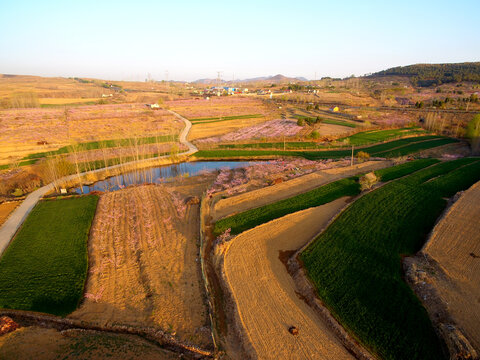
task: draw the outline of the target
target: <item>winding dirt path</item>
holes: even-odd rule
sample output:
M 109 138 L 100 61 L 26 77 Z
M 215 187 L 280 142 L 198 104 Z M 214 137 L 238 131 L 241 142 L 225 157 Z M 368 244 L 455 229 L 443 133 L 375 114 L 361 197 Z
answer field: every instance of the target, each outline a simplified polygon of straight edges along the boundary
M 0 257 L 30 212 L 41 198 L 46 194 L 54 189 L 53 182 L 29 194 L 19 207 L 9 216 L 0 229 Z M 188 134 L 193 124 L 189 120 L 170 110 L 167 111 L 174 115 L 185 123 L 185 127 L 180 134 L 179 141 L 183 144 L 188 147 L 188 151 L 178 154 L 183 156 L 193 154 L 199 150 L 191 143 L 187 139 Z M 82 176 L 89 174 L 93 174 L 102 172 L 106 170 L 114 170 L 122 167 L 144 162 L 150 162 L 154 160 L 168 158 L 170 155 L 165 155 L 154 158 L 146 159 L 109 167 L 86 172 L 79 174 Z M 58 180 L 57 183 L 64 183 L 75 180 L 80 175 L 74 174 Z
M 311 240 L 346 203 L 346 198 L 342 198 L 328 204 L 294 213 L 262 225 L 238 235 L 228 243 L 224 261 L 224 270 L 226 282 L 236 304 L 236 314 L 247 350 L 252 358 L 265 359 L 353 359 L 353 357 L 323 321 L 297 294 L 295 284 L 279 257 L 282 252 L 296 250 Z M 288 328 L 293 325 L 299 329 L 299 333 L 296 337 L 289 333 Z

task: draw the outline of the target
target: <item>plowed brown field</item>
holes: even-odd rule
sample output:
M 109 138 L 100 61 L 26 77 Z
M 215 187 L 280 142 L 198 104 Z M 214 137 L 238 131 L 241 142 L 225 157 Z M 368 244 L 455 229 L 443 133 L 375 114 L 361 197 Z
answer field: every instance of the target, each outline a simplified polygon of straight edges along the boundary
M 224 261 L 225 279 L 234 299 L 247 350 L 252 357 L 260 359 L 353 359 L 351 355 L 323 321 L 297 294 L 294 282 L 279 257 L 281 251 L 296 250 L 311 240 L 346 203 L 346 199 L 342 198 L 328 204 L 294 213 L 249 230 L 230 240 Z M 300 329 L 297 336 L 290 334 L 288 330 L 292 325 Z
M 86 296 L 82 305 L 71 317 L 102 325 L 125 325 L 137 327 L 157 327 L 176 336 L 179 340 L 205 346 L 211 344 L 211 339 L 207 319 L 207 310 L 203 300 L 203 289 L 200 275 L 197 242 L 199 238 L 199 205 L 185 205 L 185 196 L 169 188 L 161 186 L 147 185 L 104 194 L 100 199 L 91 232 L 89 247 L 89 275 L 86 286 Z
M 389 166 L 393 163 L 389 161 L 370 161 L 363 163 L 346 167 L 335 168 L 318 171 L 314 173 L 302 176 L 285 182 L 255 190 L 224 199 L 219 200 L 215 205 L 213 213 L 214 221 L 235 213 L 239 213 L 250 209 L 259 207 L 303 193 L 330 182 L 349 176 L 365 173 Z
M 432 276 L 433 284 L 454 320 L 464 329 L 467 336 L 477 350 L 480 350 L 480 208 L 480 181 L 463 193 L 458 201 L 454 203 L 442 220 L 435 227 L 431 237 L 423 251 L 435 260 L 447 276 Z

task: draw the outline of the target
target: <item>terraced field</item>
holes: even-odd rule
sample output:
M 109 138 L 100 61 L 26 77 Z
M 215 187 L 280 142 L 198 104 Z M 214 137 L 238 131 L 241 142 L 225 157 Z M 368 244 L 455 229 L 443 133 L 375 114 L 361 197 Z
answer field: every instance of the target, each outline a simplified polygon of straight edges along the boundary
M 457 140 L 450 138 L 445 138 L 437 136 L 421 136 L 396 140 L 381 144 L 354 149 L 354 156 L 360 151 L 366 152 L 372 156 L 389 158 L 392 157 L 404 156 L 424 150 L 441 146 L 448 144 L 457 142 Z M 199 158 L 232 158 L 247 157 L 284 156 L 297 156 L 306 158 L 310 160 L 337 158 L 347 157 L 351 156 L 351 150 L 336 150 L 314 151 L 287 151 L 265 150 L 217 150 L 201 150 L 194 155 Z
M 9 308 L 44 312 L 64 316 L 75 310 L 82 298 L 84 285 L 87 274 L 87 240 L 90 227 L 96 208 L 98 197 L 93 195 L 77 198 L 40 202 L 33 210 L 8 248 L 0 259 L 0 308 Z
M 414 253 L 421 248 L 427 234 L 446 205 L 444 198 L 450 197 L 460 190 L 466 189 L 480 178 L 480 161 L 476 159 L 463 159 L 434 165 L 392 182 L 360 198 L 348 208 L 301 254 L 301 258 L 320 297 L 340 322 L 368 348 L 380 357 L 387 359 L 441 359 L 445 357 L 427 314 L 417 298 L 401 277 L 401 256 Z
M 457 326 L 464 330 L 466 336 L 475 348 L 480 351 L 480 310 L 479 306 L 480 292 L 477 281 L 480 277 L 480 226 L 479 222 L 480 216 L 480 181 L 464 192 L 458 201 L 453 204 L 444 217 L 436 226 L 429 240 L 420 254 L 420 258 L 426 254 L 428 258 L 434 260 L 435 268 L 439 271 L 429 271 L 428 283 L 432 284 L 435 290 L 441 299 L 449 314 L 454 320 Z

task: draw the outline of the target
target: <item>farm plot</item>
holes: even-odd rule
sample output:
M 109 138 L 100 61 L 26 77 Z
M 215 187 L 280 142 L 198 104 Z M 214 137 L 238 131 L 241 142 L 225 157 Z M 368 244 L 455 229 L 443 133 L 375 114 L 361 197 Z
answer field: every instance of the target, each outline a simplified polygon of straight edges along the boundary
M 199 232 L 199 205 L 185 205 L 186 195 L 180 193 L 174 188 L 150 185 L 133 187 L 101 195 L 97 213 L 93 224 L 89 246 L 89 258 L 90 268 L 83 305 L 70 317 L 101 325 L 110 325 L 117 324 L 138 327 L 155 327 L 173 334 L 181 340 L 201 346 L 210 345 L 211 341 L 207 317 L 207 310 L 203 300 L 203 290 L 199 268 L 198 250 Z M 189 193 L 198 195 L 206 185 L 198 184 Z
M 192 140 L 222 135 L 246 127 L 280 117 L 277 107 L 271 107 L 259 100 L 251 98 L 229 97 L 216 97 L 209 100 L 182 100 L 167 102 L 166 105 L 176 112 L 189 119 L 194 119 L 194 124 L 189 135 L 189 139 Z
M 302 126 L 298 126 L 296 122 L 289 120 L 272 120 L 260 124 L 244 128 L 222 135 L 222 136 L 206 138 L 197 140 L 196 143 L 200 145 L 205 144 L 236 141 L 242 141 L 254 139 L 266 138 L 271 137 L 269 138 L 282 137 L 280 136 L 291 137 L 297 135 L 302 130 Z
M 44 312 L 64 316 L 75 310 L 82 297 L 84 285 L 87 274 L 87 238 L 98 200 L 96 195 L 83 197 L 41 202 L 35 207 L 10 245 L 0 259 L 0 308 L 8 308 Z
M 326 145 L 319 144 L 315 142 L 301 141 L 277 142 L 240 143 L 238 144 L 222 144 L 218 145 L 218 149 L 282 149 L 287 150 L 310 149 L 326 149 L 334 147 L 340 148 L 346 146 L 345 144 L 355 145 L 355 146 L 371 144 L 403 137 L 426 133 L 423 129 L 417 128 L 402 128 L 400 129 L 381 130 L 360 132 L 350 136 L 338 139 L 336 142 Z
M 101 140 L 139 138 L 178 134 L 184 126 L 183 122 L 177 119 L 171 114 L 163 110 L 149 110 L 139 104 L 119 104 L 110 105 L 83 106 L 65 109 L 16 109 L 0 110 L 0 162 L 9 162 L 12 157 L 23 157 L 41 152 L 53 151 L 73 143 L 81 143 Z
M 421 137 L 408 138 L 396 140 L 382 144 L 358 148 L 354 150 L 354 156 L 360 151 L 366 152 L 375 157 L 386 157 L 384 158 L 403 156 L 418 152 L 423 150 L 437 147 L 457 142 L 458 140 L 450 138 L 445 138 L 434 136 L 423 136 Z M 299 156 L 311 160 L 340 158 L 351 156 L 351 150 L 336 150 L 314 151 L 303 151 L 299 150 L 295 151 L 259 150 L 228 150 L 218 149 L 216 150 L 201 150 L 194 155 L 199 158 L 229 158 L 256 157 L 258 158 L 276 156 Z
M 360 186 L 356 178 L 347 178 L 330 183 L 321 187 L 302 194 L 267 205 L 249 210 L 217 221 L 215 225 L 215 234 L 218 235 L 227 231 L 233 234 L 238 234 L 246 230 L 291 213 L 312 207 L 318 206 L 327 203 L 344 196 L 350 196 L 357 195 L 360 191 Z
M 401 277 L 401 255 L 414 253 L 420 249 L 426 236 L 446 204 L 445 197 L 450 197 L 460 190 L 467 188 L 480 178 L 480 161 L 476 159 L 463 159 L 434 165 L 392 182 L 360 198 L 342 213 L 301 255 L 301 259 L 320 297 L 346 329 L 350 331 L 371 351 L 386 359 L 444 359 L 441 348 L 425 309 Z
M 380 130 L 368 131 L 360 132 L 356 134 L 337 140 L 339 141 L 343 141 L 347 140 L 349 144 L 357 146 L 369 144 L 379 142 L 391 140 L 397 138 L 414 135 L 419 135 L 424 134 L 427 132 L 420 128 L 413 127 L 409 128 L 392 129 L 384 130 Z
M 220 219 L 228 215 L 232 215 L 232 209 L 238 213 L 270 204 L 307 192 L 326 184 L 345 177 L 352 176 L 386 167 L 392 164 L 388 161 L 371 161 L 352 166 L 348 166 L 345 162 L 338 161 L 336 162 L 325 163 L 323 169 L 318 166 L 313 167 L 313 173 L 308 174 L 269 186 L 264 186 L 260 188 L 240 194 L 222 199 L 215 203 L 213 214 L 214 221 Z M 259 177 L 269 179 L 270 173 L 261 163 L 258 166 L 250 167 L 250 171 L 257 172 Z M 292 163 L 295 167 L 294 171 L 300 171 L 296 168 L 302 168 L 295 162 L 285 162 L 278 163 L 285 169 Z M 277 173 L 273 179 L 281 178 L 282 174 Z
M 343 346 L 325 322 L 298 296 L 294 282 L 279 257 L 280 252 L 296 250 L 310 240 L 346 202 L 345 199 L 339 199 L 334 202 L 288 215 L 241 234 L 225 244 L 226 248 L 224 266 L 226 283 L 234 299 L 244 342 L 253 358 L 264 359 L 350 359 L 354 358 Z M 287 329 L 294 324 L 299 330 L 298 336 L 292 336 Z
M 480 290 L 478 282 L 480 275 L 480 229 L 479 225 L 480 211 L 480 181 L 464 192 L 458 201 L 453 204 L 444 217 L 436 226 L 429 240 L 419 256 L 426 254 L 433 258 L 442 271 L 436 272 L 429 271 L 428 282 L 432 284 L 450 314 L 458 325 L 465 330 L 467 337 L 478 351 L 480 350 L 480 309 L 478 303 L 480 296 Z

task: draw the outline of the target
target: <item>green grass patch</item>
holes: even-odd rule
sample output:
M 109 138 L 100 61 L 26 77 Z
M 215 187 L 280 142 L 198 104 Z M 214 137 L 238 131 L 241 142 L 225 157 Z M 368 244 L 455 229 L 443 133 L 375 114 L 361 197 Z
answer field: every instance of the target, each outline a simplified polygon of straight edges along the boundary
M 84 284 L 86 279 L 88 264 L 87 241 L 90 228 L 95 213 L 98 196 L 85 196 L 76 198 L 39 202 L 28 217 L 8 248 L 0 259 L 0 308 L 7 308 L 43 312 L 61 316 L 65 316 L 76 309 L 83 295 Z
M 217 236 L 229 228 L 231 228 L 231 234 L 237 234 L 254 227 L 294 212 L 321 205 L 327 203 L 344 196 L 350 196 L 357 195 L 360 191 L 360 186 L 356 177 L 352 177 L 345 179 L 339 180 L 302 194 L 264 206 L 246 211 L 217 221 L 214 232 Z
M 420 159 L 408 162 L 398 165 L 387 168 L 382 169 L 375 171 L 375 174 L 381 181 L 386 182 L 407 175 L 424 168 L 440 162 L 439 160 L 435 159 Z
M 357 126 L 356 124 L 340 120 L 323 119 L 321 123 L 328 124 L 343 126 L 352 128 L 356 128 Z
M 301 259 L 321 299 L 330 309 L 336 318 L 367 347 L 383 359 L 444 359 L 440 344 L 427 313 L 411 289 L 402 279 L 401 256 L 412 254 L 420 250 L 429 232 L 446 205 L 445 197 L 452 196 L 455 192 L 466 189 L 480 179 L 480 161 L 476 159 L 462 159 L 434 165 L 392 182 L 360 198 L 342 213 L 301 255 Z
M 357 146 L 380 142 L 411 135 L 423 134 L 427 132 L 424 129 L 416 127 L 412 127 L 406 128 L 384 130 L 364 131 L 338 140 L 339 142 L 343 141 L 348 140 L 349 144 Z

